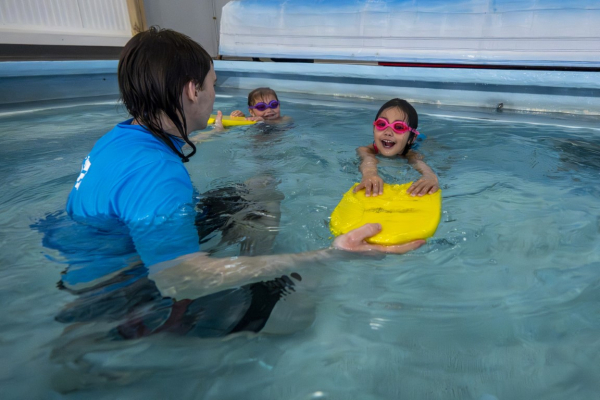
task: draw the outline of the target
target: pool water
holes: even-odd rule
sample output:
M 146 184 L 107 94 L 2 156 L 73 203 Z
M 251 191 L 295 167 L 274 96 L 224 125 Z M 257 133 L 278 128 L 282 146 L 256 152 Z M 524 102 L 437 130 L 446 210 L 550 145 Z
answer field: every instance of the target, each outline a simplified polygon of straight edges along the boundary
M 420 150 L 428 164 L 438 173 L 443 193 L 443 217 L 435 236 L 419 250 L 402 256 L 338 255 L 332 260 L 292 268 L 304 278 L 278 312 L 288 311 L 288 321 L 305 321 L 285 334 L 241 333 L 221 338 L 202 338 L 163 333 L 132 340 L 98 340 L 118 323 L 105 317 L 67 324 L 54 318 L 77 299 L 77 294 L 56 288 L 69 259 L 55 249 L 42 246 L 46 234 L 35 226 L 52 216 L 60 216 L 83 159 L 100 136 L 126 117 L 122 107 L 109 100 L 88 103 L 0 110 L 1 239 L 0 244 L 0 356 L 0 392 L 3 398 L 78 398 L 284 399 L 591 399 L 600 392 L 600 206 L 600 131 L 597 117 L 499 112 L 493 110 L 446 108 L 416 104 L 420 131 L 428 135 Z M 280 220 L 267 250 L 277 254 L 315 250 L 331 245 L 328 218 L 344 192 L 360 177 L 355 149 L 372 141 L 371 123 L 380 101 L 280 93 L 283 114 L 291 116 L 294 122 L 278 127 L 237 127 L 209 137 L 198 145 L 198 152 L 186 166 L 199 193 L 234 186 L 255 177 L 269 176 L 280 195 Z M 387 183 L 405 183 L 420 176 L 402 160 L 385 160 L 379 163 L 381 175 Z M 215 108 L 229 111 L 244 108 L 246 91 L 220 90 Z M 237 241 L 217 248 L 214 257 L 236 257 L 242 246 Z M 207 249 L 220 240 L 218 235 L 204 243 Z

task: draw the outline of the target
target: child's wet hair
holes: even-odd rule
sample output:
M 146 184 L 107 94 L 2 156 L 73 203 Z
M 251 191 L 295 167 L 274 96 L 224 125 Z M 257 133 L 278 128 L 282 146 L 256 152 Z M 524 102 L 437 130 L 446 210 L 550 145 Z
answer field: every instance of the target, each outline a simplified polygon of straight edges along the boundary
M 403 99 L 395 98 L 390 100 L 383 104 L 377 113 L 374 121 L 377 120 L 384 111 L 390 108 L 397 108 L 403 112 L 406 116 L 406 122 L 409 127 L 416 130 L 418 126 L 418 116 L 417 112 L 413 106 L 407 101 Z M 405 156 L 411 148 L 415 138 L 415 134 L 411 132 L 406 146 L 401 155 Z
M 394 98 L 383 104 L 377 113 L 374 120 L 377 120 L 380 116 L 382 112 L 389 108 L 395 107 L 401 110 L 407 117 L 407 121 L 405 121 L 408 126 L 416 130 L 418 127 L 418 115 L 415 109 L 410 103 L 405 100 L 397 98 Z
M 248 106 L 252 106 L 255 105 L 256 101 L 259 100 L 263 99 L 266 97 L 270 96 L 274 96 L 277 101 L 278 97 L 276 93 L 273 89 L 266 87 L 261 87 L 253 90 L 248 94 Z

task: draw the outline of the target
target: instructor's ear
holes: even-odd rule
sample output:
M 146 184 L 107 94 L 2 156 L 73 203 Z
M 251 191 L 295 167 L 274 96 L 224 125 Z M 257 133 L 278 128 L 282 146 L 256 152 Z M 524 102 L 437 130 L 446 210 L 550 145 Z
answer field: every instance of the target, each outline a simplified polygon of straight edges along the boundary
M 183 93 L 188 99 L 193 101 L 194 100 L 198 97 L 199 93 L 201 90 L 200 85 L 198 85 L 192 81 L 190 81 L 184 86 Z

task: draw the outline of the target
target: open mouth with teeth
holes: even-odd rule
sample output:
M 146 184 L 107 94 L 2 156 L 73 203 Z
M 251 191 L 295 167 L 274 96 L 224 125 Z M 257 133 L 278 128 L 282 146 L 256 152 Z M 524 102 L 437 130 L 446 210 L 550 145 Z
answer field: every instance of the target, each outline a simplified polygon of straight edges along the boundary
M 381 140 L 382 146 L 387 149 L 389 149 L 393 147 L 396 143 L 396 142 L 388 140 Z

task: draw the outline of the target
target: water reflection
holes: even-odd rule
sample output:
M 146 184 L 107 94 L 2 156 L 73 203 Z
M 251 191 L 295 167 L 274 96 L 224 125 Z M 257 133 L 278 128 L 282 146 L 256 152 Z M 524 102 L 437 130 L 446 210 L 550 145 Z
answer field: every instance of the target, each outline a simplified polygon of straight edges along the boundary
M 259 332 L 265 325 L 279 300 L 295 292 L 302 277 L 296 273 L 261 282 L 255 282 L 197 298 L 176 298 L 164 295 L 148 275 L 148 270 L 141 260 L 130 237 L 121 230 L 102 231 L 90 226 L 74 222 L 65 212 L 55 212 L 31 226 L 44 234 L 43 244 L 46 248 L 58 251 L 60 258 L 55 260 L 66 265 L 57 287 L 74 295 L 74 300 L 63 307 L 55 317 L 56 321 L 67 324 L 108 323 L 108 327 L 100 337 L 109 340 L 134 339 L 158 333 L 166 333 L 207 338 L 223 336 L 239 332 Z M 280 203 L 284 196 L 277 188 L 278 181 L 269 175 L 260 175 L 252 178 L 243 183 L 211 190 L 201 195 L 197 208 L 196 224 L 203 249 L 212 255 L 222 250 L 236 251 L 237 255 L 249 255 L 270 254 L 279 229 Z
M 589 139 L 571 138 L 559 138 L 553 137 L 551 138 L 544 138 L 544 140 L 550 140 L 560 152 L 560 159 L 563 164 L 563 167 L 567 170 L 573 170 L 577 171 L 581 169 L 589 169 L 600 170 L 600 144 L 593 140 L 593 137 Z
M 243 183 L 211 190 L 201 195 L 197 208 L 196 225 L 199 233 L 200 243 L 205 244 L 217 234 L 221 235 L 220 242 L 206 250 L 209 254 L 213 254 L 226 247 L 239 243 L 239 255 L 264 255 L 270 253 L 278 232 L 281 217 L 280 204 L 285 197 L 277 188 L 278 181 L 270 175 L 266 174 L 251 178 Z

